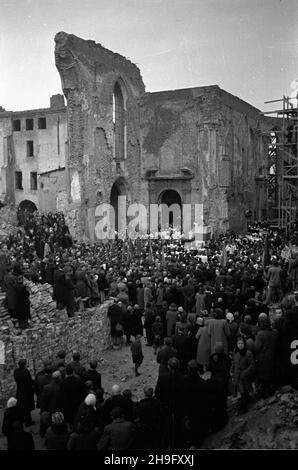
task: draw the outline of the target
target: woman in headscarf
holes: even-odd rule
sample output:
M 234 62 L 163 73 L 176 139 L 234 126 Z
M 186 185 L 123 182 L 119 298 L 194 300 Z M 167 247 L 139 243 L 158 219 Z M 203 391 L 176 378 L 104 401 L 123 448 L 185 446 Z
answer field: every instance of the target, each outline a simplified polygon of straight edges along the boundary
M 253 391 L 252 384 L 253 379 L 255 370 L 255 365 L 254 358 L 252 352 L 247 349 L 246 339 L 241 336 L 237 336 L 237 341 L 236 348 L 233 357 L 231 372 L 233 379 L 238 391 L 240 392 L 241 397 L 238 404 L 238 412 L 246 412 L 250 397 L 249 394 Z
M 47 429 L 44 440 L 45 444 L 47 450 L 67 450 L 67 444 L 69 437 L 69 432 L 68 427 L 64 419 L 64 415 L 60 412 L 54 412 L 51 418 L 52 425 Z
M 86 397 L 83 403 L 81 403 L 74 422 L 74 429 L 76 430 L 80 421 L 81 421 L 83 418 L 85 422 L 88 422 L 93 430 L 96 425 L 97 418 L 96 403 L 96 395 L 93 393 L 89 393 Z

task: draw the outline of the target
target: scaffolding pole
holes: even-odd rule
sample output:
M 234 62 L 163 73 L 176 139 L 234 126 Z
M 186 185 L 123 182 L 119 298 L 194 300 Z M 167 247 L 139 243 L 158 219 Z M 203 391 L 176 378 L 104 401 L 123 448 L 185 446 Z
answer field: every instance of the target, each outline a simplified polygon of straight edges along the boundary
M 288 234 L 293 229 L 296 222 L 298 198 L 298 113 L 297 111 L 298 93 L 296 97 L 290 97 L 284 96 L 279 100 L 266 101 L 264 104 L 282 102 L 282 109 L 262 113 L 263 115 L 270 114 L 276 114 L 280 121 L 281 125 L 278 130 L 273 130 L 267 134 L 269 138 L 268 151 L 267 175 L 266 179 L 267 185 L 267 218 L 274 220 L 276 225 Z

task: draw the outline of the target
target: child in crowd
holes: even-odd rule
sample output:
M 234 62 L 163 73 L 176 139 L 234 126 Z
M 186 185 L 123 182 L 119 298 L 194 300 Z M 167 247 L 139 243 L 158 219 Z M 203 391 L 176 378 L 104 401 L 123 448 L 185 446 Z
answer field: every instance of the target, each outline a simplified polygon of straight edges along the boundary
M 239 401 L 238 408 L 238 413 L 246 412 L 247 408 L 250 398 L 250 394 L 253 390 L 252 386 L 252 382 L 254 378 L 255 368 L 255 364 L 253 355 L 251 351 L 247 349 L 246 339 L 241 336 L 237 336 L 237 345 L 233 357 L 233 361 L 231 370 L 231 374 L 234 382 L 241 396 Z
M 138 369 L 141 365 L 143 361 L 143 356 L 141 340 L 142 336 L 141 335 L 137 335 L 135 339 L 136 340 L 132 342 L 131 346 L 132 360 L 135 366 L 135 375 L 138 376 L 141 374 L 138 371 Z

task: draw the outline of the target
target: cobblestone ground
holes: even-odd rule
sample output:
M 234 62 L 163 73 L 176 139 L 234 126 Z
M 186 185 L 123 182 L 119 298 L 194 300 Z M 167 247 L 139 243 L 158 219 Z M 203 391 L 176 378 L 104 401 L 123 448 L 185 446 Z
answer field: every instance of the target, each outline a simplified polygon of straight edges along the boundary
M 102 374 L 102 385 L 107 395 L 111 391 L 111 387 L 115 384 L 120 385 L 122 390 L 129 389 L 132 391 L 133 399 L 137 400 L 143 397 L 143 389 L 145 385 L 150 385 L 154 387 L 156 383 L 158 374 L 158 366 L 156 362 L 156 357 L 153 352 L 153 348 L 145 346 L 146 341 L 143 339 L 143 348 L 144 360 L 142 365 L 139 370 L 141 376 L 135 377 L 134 368 L 131 357 L 130 347 L 125 345 L 119 350 L 107 349 L 99 363 L 98 369 Z M 32 416 L 35 424 L 26 430 L 32 432 L 35 442 L 35 449 L 39 450 L 43 450 L 43 441 L 39 435 L 39 409 L 32 411 Z M 6 439 L 0 432 L 0 450 L 6 449 Z M 3 418 L 4 409 L 1 409 L 0 415 L 1 431 Z

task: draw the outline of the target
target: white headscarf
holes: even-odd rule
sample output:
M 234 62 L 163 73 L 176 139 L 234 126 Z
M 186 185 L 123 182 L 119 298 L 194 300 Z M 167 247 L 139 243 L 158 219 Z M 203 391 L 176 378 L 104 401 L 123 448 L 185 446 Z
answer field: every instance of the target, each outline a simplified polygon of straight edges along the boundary
M 92 393 L 91 393 L 87 395 L 84 401 L 84 403 L 88 406 L 95 407 L 96 403 L 96 396 Z

